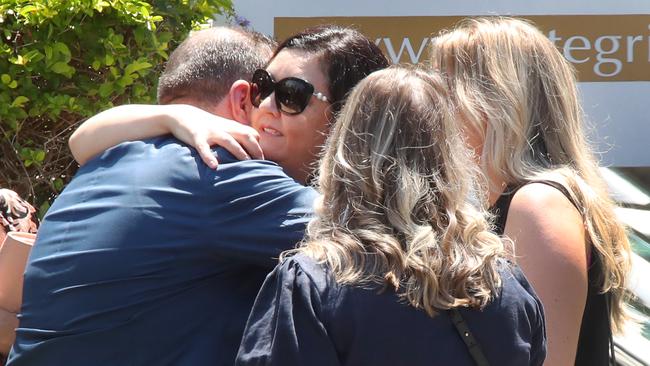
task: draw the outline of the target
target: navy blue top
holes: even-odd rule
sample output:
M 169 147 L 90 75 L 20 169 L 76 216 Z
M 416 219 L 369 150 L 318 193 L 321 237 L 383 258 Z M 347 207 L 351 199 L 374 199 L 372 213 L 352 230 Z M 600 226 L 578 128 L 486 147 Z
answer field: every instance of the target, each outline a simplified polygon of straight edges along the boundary
M 26 269 L 22 312 L 9 362 L 10 366 L 33 365 L 99 366 L 104 365 L 232 365 L 251 306 L 265 276 L 274 266 L 281 251 L 293 247 L 301 238 L 316 194 L 288 177 L 276 164 L 265 161 L 237 161 L 223 150 L 218 150 L 220 162 L 218 170 L 211 170 L 201 162 L 194 150 L 169 137 L 121 144 L 86 164 L 56 200 L 43 221 Z
M 400 302 L 394 292 L 388 290 L 380 293 L 376 290 L 337 284 L 329 270 L 302 253 L 283 261 L 267 278 L 251 312 L 235 365 L 301 365 L 320 366 L 403 365 L 416 366 L 455 365 L 475 365 L 465 346 L 446 312 L 441 312 L 432 318 L 422 311 Z M 503 286 L 498 297 L 481 311 L 466 309 L 460 310 L 470 329 L 480 344 L 490 365 L 506 366 L 541 365 L 545 357 L 546 343 L 542 304 L 519 269 L 505 264 L 501 271 Z

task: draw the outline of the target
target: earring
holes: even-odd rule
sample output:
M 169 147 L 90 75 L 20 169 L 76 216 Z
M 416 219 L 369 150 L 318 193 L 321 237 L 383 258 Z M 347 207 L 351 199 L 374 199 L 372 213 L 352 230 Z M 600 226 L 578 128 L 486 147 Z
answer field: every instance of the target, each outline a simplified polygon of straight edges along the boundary
M 314 96 L 318 99 L 324 102 L 327 102 L 328 100 L 326 96 L 319 92 L 315 93 L 314 92 Z

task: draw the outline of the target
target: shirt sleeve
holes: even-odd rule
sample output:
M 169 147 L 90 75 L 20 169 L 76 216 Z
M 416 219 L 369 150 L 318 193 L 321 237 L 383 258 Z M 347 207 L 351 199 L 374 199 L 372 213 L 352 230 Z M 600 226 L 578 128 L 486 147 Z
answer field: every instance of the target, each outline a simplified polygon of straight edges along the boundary
M 547 343 L 545 326 L 543 308 L 541 302 L 538 302 L 537 307 L 537 311 L 535 314 L 533 325 L 537 332 L 533 332 L 534 336 L 531 342 L 531 360 L 530 364 L 533 365 L 539 366 L 543 365 L 546 358 L 547 352 Z
M 519 266 L 515 264 L 510 264 L 508 275 L 513 277 L 513 280 L 518 282 L 521 287 L 526 291 L 529 301 L 526 307 L 526 323 L 522 322 L 520 326 L 525 326 L 530 327 L 524 333 L 530 334 L 530 365 L 540 366 L 543 365 L 547 354 L 547 344 L 545 324 L 545 317 L 543 305 L 541 301 L 528 281 Z M 525 331 L 520 328 L 521 333 Z
M 294 259 L 288 259 L 277 267 L 267 278 L 256 300 L 247 324 L 237 358 L 236 365 L 242 366 L 257 365 L 294 365 L 331 366 L 340 365 L 334 345 L 331 341 L 322 320 L 321 295 L 309 276 Z

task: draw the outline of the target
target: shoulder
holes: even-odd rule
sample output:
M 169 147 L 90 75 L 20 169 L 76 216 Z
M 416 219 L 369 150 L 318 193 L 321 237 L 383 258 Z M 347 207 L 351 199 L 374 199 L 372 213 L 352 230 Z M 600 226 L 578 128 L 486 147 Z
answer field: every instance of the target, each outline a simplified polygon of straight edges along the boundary
M 142 169 L 157 169 L 162 165 L 172 166 L 174 164 L 181 161 L 186 163 L 195 159 L 193 158 L 192 149 L 170 135 L 166 135 L 149 139 L 129 141 L 123 142 L 110 148 L 90 159 L 87 163 L 80 167 L 79 172 L 82 173 L 90 171 L 103 170 L 110 167 L 121 167 L 138 165 Z
M 505 226 L 505 234 L 515 241 L 515 252 L 519 263 L 538 287 L 540 276 L 545 273 L 548 280 L 561 274 L 583 277 L 587 265 L 586 261 L 588 245 L 582 216 L 569 200 L 562 192 L 555 188 L 544 184 L 532 183 L 521 188 L 514 196 Z
M 312 288 L 322 295 L 327 291 L 333 287 L 337 287 L 332 275 L 328 268 L 325 264 L 317 262 L 315 259 L 304 253 L 298 253 L 284 259 L 278 266 L 276 270 L 281 277 L 288 280 L 293 280 L 302 285 Z
M 545 184 L 537 183 L 531 183 L 522 187 L 515 193 L 511 203 L 505 227 L 506 234 L 514 239 L 521 236 L 541 239 L 545 243 L 551 245 L 564 242 L 579 243 L 584 243 L 585 237 L 583 218 L 578 210 L 560 190 Z
M 542 183 L 532 182 L 520 188 L 514 195 L 511 203 L 510 210 L 518 214 L 522 214 L 528 217 L 541 217 L 550 212 L 568 214 L 572 216 L 580 218 L 580 214 L 563 192 L 556 188 Z
M 291 202 L 298 207 L 307 206 L 311 208 L 317 196 L 316 190 L 311 187 L 302 185 L 287 175 L 282 168 L 273 162 L 265 160 L 237 160 L 224 149 L 218 148 L 216 152 L 220 160 L 217 170 L 211 169 L 201 162 L 201 172 L 205 180 L 209 182 L 212 187 L 220 191 L 231 190 L 241 192 L 242 198 L 252 198 L 262 200 L 272 205 L 277 200 Z

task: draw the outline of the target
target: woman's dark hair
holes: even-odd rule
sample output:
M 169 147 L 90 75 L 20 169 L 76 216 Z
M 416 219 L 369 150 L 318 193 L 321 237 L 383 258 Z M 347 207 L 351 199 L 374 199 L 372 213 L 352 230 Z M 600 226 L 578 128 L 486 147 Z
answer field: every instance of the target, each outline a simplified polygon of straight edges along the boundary
M 329 96 L 332 104 L 331 109 L 336 114 L 341 108 L 347 95 L 356 84 L 374 71 L 387 68 L 390 64 L 380 49 L 370 40 L 357 30 L 333 25 L 322 25 L 307 29 L 288 38 L 279 45 L 272 56 L 271 61 L 282 49 L 293 49 L 311 53 L 322 53 L 321 63 L 322 69 L 329 82 Z

